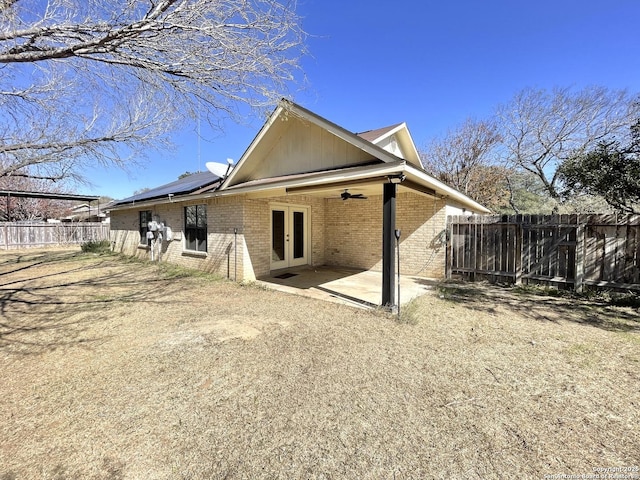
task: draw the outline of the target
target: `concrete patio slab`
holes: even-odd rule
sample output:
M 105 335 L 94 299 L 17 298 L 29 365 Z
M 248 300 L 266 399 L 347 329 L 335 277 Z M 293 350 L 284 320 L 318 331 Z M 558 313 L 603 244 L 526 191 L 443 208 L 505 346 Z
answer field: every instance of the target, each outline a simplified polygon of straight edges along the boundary
M 382 272 L 325 266 L 317 267 L 304 266 L 271 272 L 271 276 L 258 278 L 258 283 L 269 288 L 305 296 L 367 308 L 374 308 L 380 305 L 382 297 Z M 433 288 L 437 281 L 432 279 L 402 275 L 400 282 L 400 304 L 405 304 Z

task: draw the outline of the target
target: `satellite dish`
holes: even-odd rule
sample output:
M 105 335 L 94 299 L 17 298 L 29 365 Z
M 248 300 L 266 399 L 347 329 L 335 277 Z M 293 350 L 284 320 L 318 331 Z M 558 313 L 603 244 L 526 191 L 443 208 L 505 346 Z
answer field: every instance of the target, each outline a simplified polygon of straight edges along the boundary
M 232 163 L 225 164 L 214 162 L 208 162 L 204 164 L 208 171 L 219 177 L 225 177 L 232 168 Z

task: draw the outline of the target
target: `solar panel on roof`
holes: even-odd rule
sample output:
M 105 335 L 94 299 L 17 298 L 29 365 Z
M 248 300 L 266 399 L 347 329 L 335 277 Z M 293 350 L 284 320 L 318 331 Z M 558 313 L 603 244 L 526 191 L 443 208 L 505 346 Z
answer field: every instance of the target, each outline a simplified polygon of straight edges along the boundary
M 137 201 L 146 200 L 172 195 L 187 194 L 204 187 L 213 184 L 221 179 L 209 171 L 196 173 L 175 181 L 120 200 L 115 203 L 120 204 L 129 203 Z

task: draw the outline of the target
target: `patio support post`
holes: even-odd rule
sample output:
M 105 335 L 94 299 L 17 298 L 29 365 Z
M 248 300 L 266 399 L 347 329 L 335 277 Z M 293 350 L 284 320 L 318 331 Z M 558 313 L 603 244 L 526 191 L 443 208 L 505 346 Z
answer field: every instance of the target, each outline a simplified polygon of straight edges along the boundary
M 383 183 L 383 218 L 382 273 L 382 305 L 390 308 L 393 310 L 397 308 L 395 296 L 395 261 L 394 252 L 395 242 L 396 198 L 397 185 L 393 183 Z

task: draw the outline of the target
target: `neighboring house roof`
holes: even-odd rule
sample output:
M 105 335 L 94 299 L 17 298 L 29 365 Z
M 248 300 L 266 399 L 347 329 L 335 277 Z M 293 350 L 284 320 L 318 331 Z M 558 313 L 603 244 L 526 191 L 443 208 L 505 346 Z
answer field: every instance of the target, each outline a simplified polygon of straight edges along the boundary
M 107 219 L 110 208 L 115 204 L 115 201 L 111 201 L 94 206 L 85 203 L 74 206 L 71 210 L 71 214 L 62 218 L 63 221 L 101 221 Z
M 182 195 L 189 194 L 205 190 L 209 187 L 219 184 L 221 178 L 208 171 L 192 174 L 175 181 L 143 192 L 124 199 L 115 201 L 114 205 L 118 205 L 156 199 L 177 195 Z
M 411 136 L 405 123 L 357 134 L 352 133 L 308 110 L 288 101 L 282 101 L 269 118 L 226 178 L 220 179 L 207 172 L 198 175 L 216 179 L 210 183 L 188 191 L 178 192 L 175 187 L 175 182 L 120 201 L 119 205 L 141 201 L 154 203 L 167 200 L 167 194 L 180 195 L 182 200 L 243 194 L 257 196 L 275 196 L 291 194 L 316 194 L 331 196 L 339 193 L 339 189 L 366 188 L 388 182 L 391 177 L 403 177 L 402 187 L 438 198 L 449 198 L 472 211 L 479 212 L 490 212 L 486 208 L 460 192 L 439 181 L 424 171 Z
M 99 199 L 101 197 L 95 196 L 91 196 L 60 193 L 51 193 L 27 191 L 0 190 L 0 196 L 18 198 L 38 198 L 42 199 L 65 200 L 88 201 L 94 201 Z
M 72 213 L 85 212 L 91 210 L 96 210 L 105 211 L 109 209 L 115 202 L 115 200 L 110 200 L 110 201 L 96 205 L 92 205 L 88 203 L 84 203 L 80 204 L 74 206 L 70 209 Z

